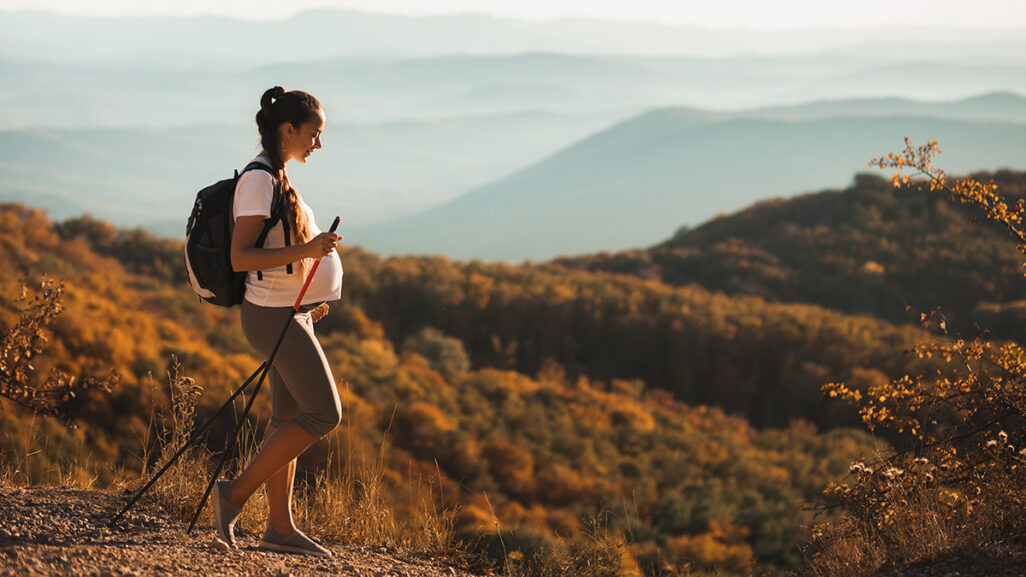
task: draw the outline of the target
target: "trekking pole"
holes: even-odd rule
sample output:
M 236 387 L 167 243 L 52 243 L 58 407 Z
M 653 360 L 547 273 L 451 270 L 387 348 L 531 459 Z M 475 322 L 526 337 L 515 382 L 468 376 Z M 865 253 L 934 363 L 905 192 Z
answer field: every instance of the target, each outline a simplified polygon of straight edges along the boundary
M 218 463 L 186 532 L 190 534 L 196 523 L 214 485 L 230 453 L 234 452 L 238 441 L 238 433 L 256 398 L 281 344 L 293 319 L 299 308 L 312 279 L 322 259 L 318 257 L 307 277 L 287 320 L 270 355 L 263 365 L 255 388 L 246 405 L 242 414 L 228 438 L 228 444 Z M 334 233 L 340 223 L 340 217 L 336 217 L 328 232 Z
M 129 502 L 106 524 L 108 528 L 112 527 L 166 471 L 170 468 L 189 447 L 195 441 L 199 438 L 202 434 L 235 399 L 253 380 L 259 373 L 263 371 L 267 363 L 265 362 L 236 390 L 222 406 L 218 408 L 215 412 L 200 428 L 196 430 L 177 452 L 173 456 Z

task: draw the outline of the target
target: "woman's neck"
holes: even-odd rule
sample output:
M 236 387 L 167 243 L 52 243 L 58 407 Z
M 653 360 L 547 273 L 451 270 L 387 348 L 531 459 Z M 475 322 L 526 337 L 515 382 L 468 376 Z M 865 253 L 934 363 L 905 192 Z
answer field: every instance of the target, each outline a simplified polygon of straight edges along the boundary
M 266 149 L 262 149 L 258 155 L 267 158 L 273 165 L 274 161 L 274 158 Z M 282 161 L 282 168 L 284 171 L 285 166 L 290 159 L 287 158 Z

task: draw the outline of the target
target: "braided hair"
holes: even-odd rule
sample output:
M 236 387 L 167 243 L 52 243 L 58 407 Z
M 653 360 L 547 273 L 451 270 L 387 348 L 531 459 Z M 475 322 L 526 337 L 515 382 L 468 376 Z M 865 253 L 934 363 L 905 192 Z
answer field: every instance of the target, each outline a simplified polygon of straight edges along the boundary
M 295 234 L 294 244 L 307 243 L 311 238 L 311 224 L 305 212 L 300 209 L 300 197 L 298 191 L 290 185 L 285 169 L 285 153 L 279 129 L 282 124 L 287 122 L 297 128 L 304 123 L 318 121 L 321 108 L 319 101 L 308 93 L 296 90 L 286 91 L 282 86 L 276 86 L 265 91 L 260 100 L 261 107 L 255 116 L 263 148 L 268 154 L 279 181 L 286 215 Z M 304 272 L 310 259 L 302 259 L 299 264 L 300 273 Z

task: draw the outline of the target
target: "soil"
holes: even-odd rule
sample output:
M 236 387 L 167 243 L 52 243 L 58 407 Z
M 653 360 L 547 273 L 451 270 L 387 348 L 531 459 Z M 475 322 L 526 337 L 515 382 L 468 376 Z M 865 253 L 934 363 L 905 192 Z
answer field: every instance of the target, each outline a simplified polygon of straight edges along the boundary
M 977 556 L 963 555 L 921 563 L 900 569 L 888 569 L 877 572 L 873 577 L 1021 577 L 1026 576 L 1026 555 L 1021 551 L 1008 551 L 1001 553 L 986 551 Z
M 259 535 L 237 535 L 238 549 L 229 549 L 214 538 L 214 527 L 197 525 L 190 536 L 186 536 L 187 524 L 169 517 L 158 506 L 143 499 L 130 510 L 113 530 L 104 529 L 109 518 L 127 503 L 129 495 L 51 487 L 22 487 L 0 486 L 0 577 L 17 577 L 51 575 L 82 577 L 139 577 L 152 575 L 278 577 L 333 576 L 390 577 L 473 577 L 481 575 L 444 558 L 421 558 L 375 547 L 346 543 L 322 542 L 334 555 L 327 558 L 266 552 L 256 548 Z

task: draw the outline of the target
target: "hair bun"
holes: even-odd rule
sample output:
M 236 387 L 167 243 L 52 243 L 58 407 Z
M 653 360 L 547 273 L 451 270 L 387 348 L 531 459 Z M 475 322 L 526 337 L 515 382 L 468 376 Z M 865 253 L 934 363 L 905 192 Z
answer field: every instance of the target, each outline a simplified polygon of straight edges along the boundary
M 287 91 L 281 86 L 275 86 L 265 91 L 261 98 L 261 110 L 268 112 L 274 100 L 280 99 Z

